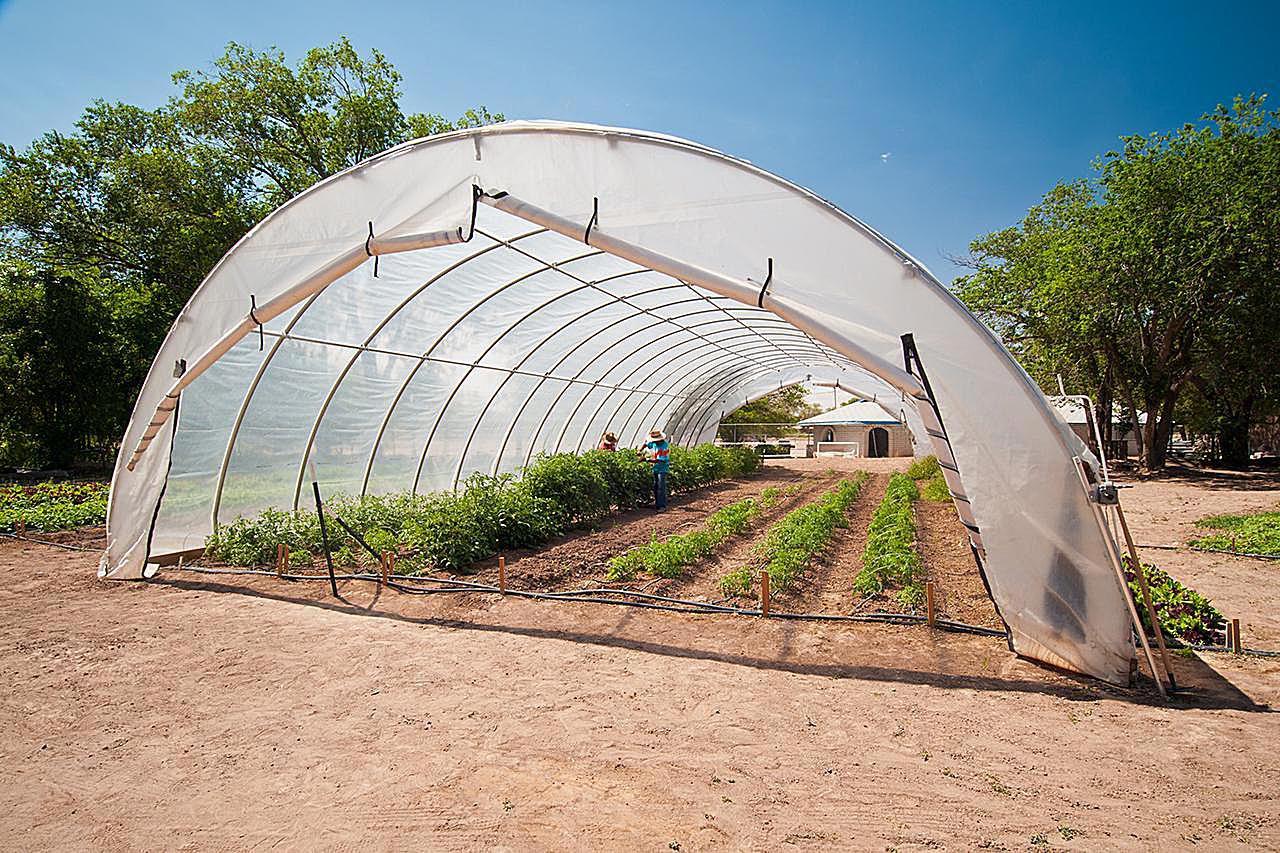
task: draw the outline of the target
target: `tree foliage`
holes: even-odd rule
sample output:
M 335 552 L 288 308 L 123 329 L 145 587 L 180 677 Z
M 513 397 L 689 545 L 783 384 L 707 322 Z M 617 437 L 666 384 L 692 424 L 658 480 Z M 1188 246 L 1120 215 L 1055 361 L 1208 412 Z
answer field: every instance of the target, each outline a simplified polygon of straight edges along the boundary
M 969 307 L 994 328 L 1035 379 L 1048 390 L 1056 388 L 1056 374 L 1095 397 L 1104 424 L 1115 400 L 1127 411 L 1150 413 L 1140 433 L 1142 462 L 1148 468 L 1160 468 L 1174 418 L 1188 416 L 1187 401 L 1198 400 L 1202 417 L 1225 435 L 1234 427 L 1237 436 L 1221 443 L 1236 450 L 1228 462 L 1247 459 L 1247 443 L 1239 440 L 1240 425 L 1278 403 L 1270 341 L 1274 340 L 1280 267 L 1280 113 L 1265 111 L 1262 96 L 1234 101 L 1173 132 L 1124 137 L 1122 147 L 1098 160 L 1091 180 L 1058 184 L 1015 226 L 980 237 L 971 244 L 971 273 L 956 280 L 956 291 Z
M 455 122 L 434 114 L 406 114 L 401 107 L 401 74 L 376 49 L 363 57 L 346 38 L 311 51 L 292 67 L 278 49 L 258 51 L 233 43 L 207 70 L 179 71 L 173 78 L 180 91 L 159 109 L 98 100 L 91 103 L 69 133 L 49 131 L 22 150 L 0 144 L 0 390 L 6 402 L 0 413 L 0 464 L 65 465 L 82 458 L 87 448 L 117 441 L 140 383 L 172 320 L 210 269 L 251 226 L 275 207 L 324 178 L 410 138 L 503 120 L 483 107 L 468 110 Z

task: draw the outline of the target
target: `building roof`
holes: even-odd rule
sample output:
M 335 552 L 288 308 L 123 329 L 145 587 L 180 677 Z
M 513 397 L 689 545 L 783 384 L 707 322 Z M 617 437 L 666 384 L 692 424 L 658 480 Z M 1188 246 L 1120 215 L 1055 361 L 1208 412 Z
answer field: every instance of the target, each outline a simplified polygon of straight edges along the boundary
M 900 419 L 890 415 L 878 404 L 871 401 L 864 400 L 850 403 L 830 411 L 800 421 L 798 425 L 802 427 L 871 424 L 895 425 L 903 423 Z
M 1060 418 L 1070 425 L 1086 425 L 1090 422 L 1085 408 L 1077 397 L 1048 396 L 1047 399 Z M 1123 410 L 1119 404 L 1113 404 L 1113 423 L 1120 424 L 1127 422 Z M 1147 419 L 1146 412 L 1138 412 L 1138 419 L 1140 423 L 1145 423 Z

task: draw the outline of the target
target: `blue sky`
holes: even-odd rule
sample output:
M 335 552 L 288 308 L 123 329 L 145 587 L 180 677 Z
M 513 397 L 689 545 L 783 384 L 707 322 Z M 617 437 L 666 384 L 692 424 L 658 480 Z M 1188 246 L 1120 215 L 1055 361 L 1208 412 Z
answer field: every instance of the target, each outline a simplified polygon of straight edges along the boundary
M 683 136 L 748 159 L 818 192 L 881 230 L 948 280 L 958 273 L 946 256 L 963 253 L 973 235 L 1011 224 L 1056 181 L 1080 176 L 1122 134 L 1172 128 L 1243 92 L 1270 91 L 1280 103 L 1280 3 L 757 3 L 458 2 L 436 3 L 329 2 L 64 2 L 0 0 L 0 140 L 21 148 L 46 129 L 67 129 L 93 97 L 156 106 L 174 91 L 168 77 L 175 69 L 205 66 L 231 41 L 284 48 L 291 58 L 346 33 L 362 50 L 377 46 L 404 72 L 405 109 L 454 115 L 478 103 L 514 118 L 556 118 L 644 128 Z

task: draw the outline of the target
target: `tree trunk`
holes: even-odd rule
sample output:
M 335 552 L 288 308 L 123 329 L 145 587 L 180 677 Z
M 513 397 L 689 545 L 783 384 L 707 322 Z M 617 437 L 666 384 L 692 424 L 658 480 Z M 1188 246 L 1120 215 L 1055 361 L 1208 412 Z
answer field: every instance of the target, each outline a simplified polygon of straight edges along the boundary
M 1217 434 L 1222 464 L 1229 468 L 1242 469 L 1248 467 L 1250 450 L 1249 443 L 1249 431 L 1254 399 L 1250 397 L 1244 401 L 1239 409 L 1228 414 L 1219 415 Z

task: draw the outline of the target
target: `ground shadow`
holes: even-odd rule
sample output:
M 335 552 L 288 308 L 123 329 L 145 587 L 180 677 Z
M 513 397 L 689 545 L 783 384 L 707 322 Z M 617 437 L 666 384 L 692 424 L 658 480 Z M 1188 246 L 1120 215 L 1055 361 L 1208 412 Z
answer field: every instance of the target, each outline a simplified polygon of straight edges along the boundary
M 1246 491 L 1265 491 L 1280 488 L 1280 471 L 1273 468 L 1257 468 L 1246 470 L 1236 470 L 1199 467 L 1184 462 L 1170 461 L 1162 471 L 1146 474 L 1134 470 L 1120 471 L 1123 480 L 1174 482 L 1187 482 L 1206 488 Z
M 1161 701 L 1149 679 L 1141 678 L 1136 689 L 1125 690 L 1074 674 L 1056 671 L 1042 680 L 1037 679 L 949 673 L 884 666 L 787 660 L 785 649 L 780 655 L 765 657 L 624 636 L 596 631 L 514 625 L 435 616 L 420 616 L 371 609 L 373 605 L 358 605 L 345 598 L 308 598 L 226 582 L 185 580 L 160 577 L 148 582 L 186 591 L 205 591 L 241 595 L 322 609 L 367 618 L 377 618 L 417 625 L 507 634 L 540 639 L 555 639 L 680 658 L 696 659 L 747 667 L 832 678 L 926 685 L 940 688 L 1033 693 L 1082 702 L 1111 697 L 1140 705 L 1161 706 Z M 1167 707 L 1265 712 L 1271 708 L 1256 703 L 1199 658 L 1178 658 L 1174 661 L 1175 675 L 1182 689 Z M 626 609 L 615 630 L 630 623 L 636 611 Z M 929 630 L 887 625 L 885 630 Z M 1003 646 L 1003 640 L 993 638 L 992 642 Z

